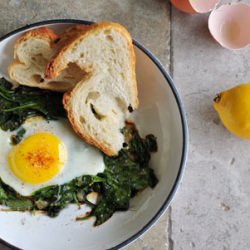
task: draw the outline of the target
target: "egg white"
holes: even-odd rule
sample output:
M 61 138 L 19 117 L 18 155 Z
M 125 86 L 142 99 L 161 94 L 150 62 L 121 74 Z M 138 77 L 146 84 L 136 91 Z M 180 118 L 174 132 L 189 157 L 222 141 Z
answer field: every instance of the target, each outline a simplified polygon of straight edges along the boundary
M 52 179 L 42 184 L 31 184 L 25 183 L 16 177 L 12 172 L 8 165 L 8 154 L 12 147 L 14 147 L 10 142 L 11 135 L 16 134 L 16 132 L 7 132 L 0 129 L 0 177 L 2 181 L 11 187 L 20 194 L 24 196 L 29 196 L 34 192 L 41 188 L 52 185 L 60 185 L 68 182 L 77 177 L 84 175 L 95 175 L 98 173 L 103 172 L 105 167 L 104 165 L 102 153 L 100 151 L 86 143 L 75 134 L 67 119 L 62 119 L 54 121 L 49 121 L 39 118 L 33 118 L 26 121 L 22 126 L 26 131 L 23 138 L 24 139 L 29 136 L 41 132 L 46 132 L 54 135 L 65 145 L 67 152 L 67 160 L 61 171 Z

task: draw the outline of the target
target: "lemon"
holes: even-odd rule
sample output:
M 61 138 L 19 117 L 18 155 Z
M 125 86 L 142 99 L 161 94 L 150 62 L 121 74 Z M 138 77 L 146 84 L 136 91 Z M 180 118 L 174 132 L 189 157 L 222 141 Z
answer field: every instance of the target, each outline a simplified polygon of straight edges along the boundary
M 232 133 L 237 136 L 241 138 L 250 139 L 250 83 L 245 84 L 241 84 L 234 87 L 230 89 L 220 93 L 215 96 L 213 105 L 215 109 L 218 113 L 221 120 L 224 126 Z

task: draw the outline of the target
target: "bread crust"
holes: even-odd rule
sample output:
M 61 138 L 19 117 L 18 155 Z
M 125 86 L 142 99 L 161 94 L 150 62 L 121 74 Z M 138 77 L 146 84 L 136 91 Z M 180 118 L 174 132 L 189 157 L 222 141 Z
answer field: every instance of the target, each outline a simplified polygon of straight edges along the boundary
M 47 27 L 40 27 L 42 28 L 37 28 L 29 31 L 24 34 L 20 37 L 18 38 L 15 44 L 14 50 L 14 54 L 16 57 L 16 51 L 18 46 L 23 42 L 31 38 L 32 37 L 39 37 L 46 40 L 50 43 L 51 47 L 52 46 L 56 45 L 54 44 L 59 38 L 59 36 L 52 30 Z
M 77 24 L 77 25 L 72 26 L 63 31 L 61 34 L 59 34 L 60 39 L 58 43 L 60 44 L 60 47 L 64 46 L 64 45 L 69 43 L 75 39 L 80 35 L 89 29 L 90 25 L 81 24 Z

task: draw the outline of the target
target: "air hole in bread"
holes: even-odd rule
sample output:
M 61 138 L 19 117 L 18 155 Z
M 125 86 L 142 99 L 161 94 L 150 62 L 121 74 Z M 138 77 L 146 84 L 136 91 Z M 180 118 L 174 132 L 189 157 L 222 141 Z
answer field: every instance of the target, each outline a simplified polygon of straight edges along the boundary
M 127 111 L 127 107 L 125 102 L 123 101 L 122 100 L 120 97 L 116 97 L 115 99 L 117 103 L 118 106 L 122 111 L 123 112 L 125 113 Z
M 116 115 L 117 115 L 117 112 L 116 111 L 112 109 L 112 113 Z
M 111 35 L 107 35 L 106 38 L 108 40 L 112 42 L 114 41 L 113 37 Z
M 84 57 L 84 53 L 83 52 L 80 54 L 80 58 L 83 58 Z
M 44 54 L 39 53 L 37 54 L 32 55 L 31 60 L 34 64 L 43 65 L 44 63 L 44 66 L 47 62 L 47 59 L 42 55 Z
M 84 71 L 75 63 L 70 62 L 69 64 L 68 62 L 67 68 L 67 72 L 76 73 L 78 73 L 78 71 Z
M 61 74 L 60 79 L 68 81 L 72 83 L 73 85 L 80 81 L 85 76 L 86 72 L 84 70 L 80 69 L 80 67 L 74 63 L 69 63 L 66 69 L 63 70 Z
M 128 107 L 128 110 L 131 114 L 133 112 L 133 108 L 130 104 Z
M 41 76 L 41 75 L 36 74 L 32 76 L 34 80 L 35 81 L 37 82 L 35 83 L 40 83 L 44 82 L 44 80 Z
M 86 121 L 84 117 L 82 116 L 80 116 L 79 119 L 81 124 L 87 123 L 86 122 Z
M 54 40 L 54 43 L 57 43 L 62 39 L 58 38 Z
M 120 74 L 122 79 L 125 80 L 125 74 L 121 72 Z
M 91 103 L 90 106 L 92 112 L 97 120 L 103 120 L 106 116 L 97 111 L 96 107 Z
M 99 92 L 91 91 L 93 92 L 89 92 L 86 99 L 86 103 L 90 100 L 96 100 L 100 97 L 100 93 Z
M 72 48 L 71 52 L 74 53 L 77 49 L 78 44 L 77 42 L 73 48 Z

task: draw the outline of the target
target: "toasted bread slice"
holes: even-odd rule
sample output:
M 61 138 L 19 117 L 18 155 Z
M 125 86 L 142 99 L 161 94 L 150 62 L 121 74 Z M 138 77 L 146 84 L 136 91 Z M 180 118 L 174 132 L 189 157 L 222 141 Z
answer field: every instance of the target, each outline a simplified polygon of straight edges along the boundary
M 59 77 L 48 80 L 44 77 L 45 66 L 58 49 L 75 36 L 81 31 L 85 30 L 88 26 L 84 25 L 79 25 L 70 28 L 64 33 L 59 36 L 50 29 L 45 27 L 34 29 L 27 32 L 16 41 L 14 49 L 14 60 L 9 67 L 9 74 L 10 78 L 19 84 L 34 87 L 38 87 L 44 89 L 48 89 L 56 91 L 65 91 L 71 89 L 83 76 L 85 73 L 72 63 Z
M 138 101 L 137 86 L 135 74 L 135 56 L 131 37 L 127 30 L 119 24 L 107 22 L 97 24 L 93 25 L 84 33 L 63 47 L 54 57 L 47 66 L 46 75 L 49 78 L 57 77 L 70 63 L 74 63 L 88 74 L 71 90 L 65 93 L 63 99 L 64 106 L 67 111 L 68 117 L 75 132 L 87 142 L 96 146 L 106 154 L 110 156 L 116 155 L 121 148 L 124 141 L 124 137 L 120 130 L 125 126 L 125 121 L 129 113 L 138 107 Z

